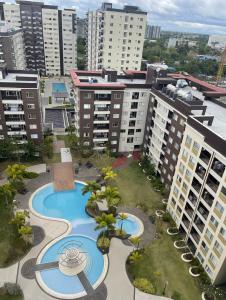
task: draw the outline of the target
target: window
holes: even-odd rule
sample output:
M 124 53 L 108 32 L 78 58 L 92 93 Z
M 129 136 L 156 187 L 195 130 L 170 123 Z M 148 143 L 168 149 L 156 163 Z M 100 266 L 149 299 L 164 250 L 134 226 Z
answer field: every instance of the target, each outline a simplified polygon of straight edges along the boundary
M 90 109 L 91 105 L 89 104 L 84 104 L 84 109 Z
M 215 256 L 211 253 L 209 257 L 210 261 L 212 262 L 214 266 L 216 266 L 217 260 Z
M 174 153 L 172 156 L 172 158 L 175 162 L 177 158 L 177 157 Z
M 26 95 L 27 98 L 34 98 L 34 93 L 32 92 L 27 92 Z
M 192 139 L 189 135 L 187 135 L 185 143 L 189 146 L 191 145 Z
M 29 114 L 28 117 L 30 119 L 36 119 L 36 116 L 32 114 Z
M 176 122 L 178 118 L 178 116 L 175 112 L 173 118 Z
M 117 144 L 117 140 L 113 140 L 115 141 L 111 141 L 112 146 L 113 145 Z
M 206 232 L 206 236 L 210 239 L 211 242 L 213 238 L 213 235 L 209 229 L 207 228 Z
M 83 136 L 85 137 L 89 137 L 90 135 L 90 133 L 88 132 L 84 132 Z
M 1 124 L 0 126 L 0 130 L 4 129 L 3 128 Z
M 117 132 L 112 132 L 112 136 L 117 136 Z
M 121 99 L 121 94 L 116 93 L 112 94 L 114 95 L 114 99 Z
M 173 171 L 174 169 L 174 167 L 171 163 L 170 165 L 170 170 Z
M 174 194 L 178 196 L 179 192 L 179 191 L 175 185 L 173 190 Z
M 178 143 L 175 143 L 174 148 L 177 150 L 179 150 L 180 147 Z
M 35 109 L 35 104 L 27 104 L 27 108 L 30 109 Z
M 193 147 L 197 152 L 199 150 L 200 146 L 197 142 L 194 141 L 193 146 Z
M 139 99 L 139 92 L 133 92 L 132 95 L 132 99 Z
M 136 118 L 137 114 L 137 112 L 134 112 L 134 111 L 130 113 L 130 118 Z
M 173 126 L 171 126 L 171 131 L 174 132 L 175 132 L 175 127 Z
M 120 123 L 116 122 L 112 124 L 112 127 L 118 127 L 120 125 L 118 124 Z
M 136 132 L 141 132 L 143 130 L 139 129 L 136 129 Z
M 177 137 L 180 138 L 182 137 L 182 134 L 179 130 L 177 133 Z
M 132 102 L 131 105 L 131 109 L 137 109 L 138 107 L 138 102 Z
M 90 119 L 90 114 L 84 114 L 84 119 Z
M 91 93 L 84 93 L 83 96 L 84 99 L 91 99 Z
M 221 254 L 223 253 L 223 248 L 217 240 L 214 245 L 214 249 L 215 247 L 217 251 Z
M 173 140 L 170 136 L 169 141 L 169 143 L 172 144 Z
M 37 129 L 37 125 L 36 124 L 32 124 L 28 126 L 30 127 L 28 128 L 33 129 Z
M 127 137 L 127 143 L 133 143 L 133 137 L 129 137 L 128 139 Z
M 184 126 L 185 121 L 182 119 L 180 121 L 180 125 L 183 126 Z
M 224 211 L 224 210 L 223 206 L 217 201 L 215 207 L 222 215 Z
M 134 129 L 128 129 L 128 135 L 134 135 Z
M 220 233 L 223 237 L 226 241 L 226 230 L 222 227 L 221 226 Z
M 113 114 L 113 118 L 119 118 L 119 114 Z
M 134 127 L 136 125 L 136 121 L 134 120 L 130 121 L 129 122 L 129 127 Z
M 197 257 L 202 264 L 204 261 L 204 260 L 201 254 L 199 253 L 198 252 Z
M 38 134 L 31 134 L 31 139 L 37 139 L 38 138 Z
M 213 216 L 211 216 L 210 221 L 217 229 L 219 223 L 218 222 Z
M 114 109 L 120 109 L 120 104 L 114 104 Z M 116 95 L 115 93 L 114 96 Z
M 127 131 L 125 129 L 121 129 L 120 132 L 121 133 L 125 133 Z

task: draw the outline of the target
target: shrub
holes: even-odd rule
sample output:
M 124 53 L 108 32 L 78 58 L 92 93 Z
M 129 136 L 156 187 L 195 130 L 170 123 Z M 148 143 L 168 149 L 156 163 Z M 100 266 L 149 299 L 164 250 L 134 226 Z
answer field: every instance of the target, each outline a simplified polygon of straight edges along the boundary
M 148 279 L 144 278 L 139 278 L 135 279 L 133 283 L 135 287 L 142 291 L 146 293 L 153 294 L 155 294 L 155 289 L 151 282 Z
M 117 237 L 124 238 L 128 235 L 127 234 L 123 229 L 121 230 L 122 229 L 117 229 L 116 232 L 115 231 Z
M 166 211 L 163 215 L 162 220 L 165 222 L 170 223 L 172 219 L 171 215 L 167 212 Z
M 28 179 L 32 179 L 38 177 L 38 174 L 34 172 L 29 172 L 25 171 L 23 175 L 24 178 Z
M 21 289 L 19 285 L 15 283 L 12 283 L 8 282 L 4 284 L 4 287 L 7 293 L 11 296 L 19 296 L 23 294 Z
M 177 291 L 174 291 L 171 297 L 172 297 L 173 300 L 181 300 L 182 298 L 181 294 Z
M 99 238 L 97 242 L 97 246 L 100 248 L 109 248 L 110 246 L 110 239 L 106 237 L 103 237 L 103 236 Z

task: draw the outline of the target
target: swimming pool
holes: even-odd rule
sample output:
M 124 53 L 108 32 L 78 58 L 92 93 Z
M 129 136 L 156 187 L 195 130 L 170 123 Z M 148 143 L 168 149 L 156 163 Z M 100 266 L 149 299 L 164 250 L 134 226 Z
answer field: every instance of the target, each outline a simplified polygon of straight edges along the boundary
M 96 246 L 96 241 L 100 232 L 101 231 L 95 230 L 96 224 L 95 219 L 91 218 L 85 211 L 85 207 L 91 193 L 83 195 L 82 190 L 85 184 L 80 182 L 75 182 L 75 188 L 71 190 L 56 192 L 52 184 L 48 184 L 38 190 L 32 195 L 30 203 L 30 208 L 33 212 L 41 217 L 45 217 L 49 219 L 61 219 L 66 221 L 70 226 L 70 231 L 67 236 L 57 238 L 48 244 L 40 253 L 37 260 L 37 264 L 55 262 L 59 261 L 60 250 L 63 245 L 68 242 L 75 242 L 80 244 L 82 252 L 86 253 L 86 257 L 87 261 L 85 266 L 84 273 L 90 284 L 95 288 L 105 279 L 108 266 L 108 259 L 106 255 L 103 256 Z M 77 275 L 73 276 L 68 276 L 62 273 L 59 268 L 51 269 L 36 272 L 36 276 L 39 284 L 46 292 L 55 297 L 62 299 L 74 299 L 86 295 L 86 291 L 80 279 Z M 133 215 L 127 214 L 128 218 L 123 221 L 123 230 L 132 235 L 138 235 L 142 234 L 143 226 L 142 222 Z M 121 221 L 117 219 L 116 227 L 121 228 Z
M 52 83 L 52 89 L 54 93 L 67 93 L 67 91 L 65 83 Z

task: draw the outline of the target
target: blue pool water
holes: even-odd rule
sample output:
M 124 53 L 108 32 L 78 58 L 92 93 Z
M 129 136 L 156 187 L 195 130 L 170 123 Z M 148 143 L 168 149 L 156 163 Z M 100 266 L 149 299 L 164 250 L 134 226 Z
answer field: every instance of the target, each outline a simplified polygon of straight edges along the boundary
M 66 93 L 67 91 L 66 87 L 64 83 L 52 83 L 52 88 L 54 93 Z
M 96 224 L 95 220 L 85 213 L 85 207 L 90 196 L 90 192 L 82 196 L 82 189 L 84 185 L 80 183 L 75 183 L 75 188 L 72 190 L 55 192 L 52 184 L 46 186 L 38 191 L 34 196 L 32 200 L 32 206 L 35 211 L 44 216 L 48 217 L 64 219 L 72 223 L 72 229 L 70 235 L 61 239 L 47 249 L 42 258 L 40 263 L 45 263 L 59 260 L 60 249 L 64 243 L 76 241 L 80 243 L 82 251 L 86 252 L 87 260 L 87 264 L 84 271 L 88 279 L 92 285 L 98 280 L 103 272 L 104 266 L 104 258 L 96 246 L 96 240 L 100 232 L 100 231 L 95 230 Z M 62 294 L 74 294 L 84 292 L 84 288 L 79 280 L 78 276 L 66 276 L 58 269 L 49 269 L 40 272 L 42 280 L 47 287 L 55 292 Z M 129 234 L 135 235 L 139 230 L 139 225 L 136 219 L 129 215 L 128 218 L 123 221 L 123 229 Z M 117 219 L 116 227 L 121 228 L 121 221 Z
M 134 235 L 138 234 L 140 230 L 140 226 L 136 220 L 133 216 L 128 215 L 128 218 L 123 221 L 122 221 L 118 219 L 116 225 L 116 227 L 121 228 L 122 225 L 122 228 L 127 234 Z

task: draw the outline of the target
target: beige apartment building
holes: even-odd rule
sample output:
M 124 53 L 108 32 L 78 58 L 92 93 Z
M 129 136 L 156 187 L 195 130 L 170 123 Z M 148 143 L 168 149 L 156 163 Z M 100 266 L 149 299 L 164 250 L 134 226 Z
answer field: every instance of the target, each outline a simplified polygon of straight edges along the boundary
M 141 66 L 142 53 L 147 19 L 147 13 L 142 11 L 138 7 L 132 6 L 126 6 L 122 9 L 117 9 L 113 8 L 111 3 L 104 3 L 100 10 L 88 12 L 87 17 L 87 64 L 88 70 L 95 70 L 105 68 L 116 69 L 118 72 L 124 70 L 140 70 Z

